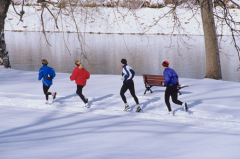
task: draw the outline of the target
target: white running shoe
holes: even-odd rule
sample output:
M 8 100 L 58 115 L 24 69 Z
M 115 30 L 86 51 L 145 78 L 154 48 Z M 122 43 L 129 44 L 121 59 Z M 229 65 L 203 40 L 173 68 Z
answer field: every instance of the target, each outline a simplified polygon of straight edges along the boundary
M 125 104 L 125 107 L 124 111 L 128 111 L 130 108 L 131 107 L 127 104 Z
M 45 103 L 45 104 L 49 104 L 48 99 Z
M 140 108 L 139 104 L 136 110 L 136 112 L 140 112 L 141 110 L 141 106 Z
M 87 102 L 85 105 L 86 108 L 89 108 L 90 107 Z
M 172 115 L 173 115 L 173 112 L 171 111 L 167 114 Z

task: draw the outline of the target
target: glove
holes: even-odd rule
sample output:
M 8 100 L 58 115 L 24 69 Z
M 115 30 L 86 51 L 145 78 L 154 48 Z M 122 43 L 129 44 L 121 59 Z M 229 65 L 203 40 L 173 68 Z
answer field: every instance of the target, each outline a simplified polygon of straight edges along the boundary
M 126 79 L 123 77 L 120 79 L 123 81 Z

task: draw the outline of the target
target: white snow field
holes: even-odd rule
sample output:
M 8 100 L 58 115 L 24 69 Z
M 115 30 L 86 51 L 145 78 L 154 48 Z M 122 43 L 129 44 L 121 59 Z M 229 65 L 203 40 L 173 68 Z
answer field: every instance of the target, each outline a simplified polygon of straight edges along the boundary
M 39 72 L 21 71 L 0 67 L 0 159 L 37 159 L 240 159 L 240 92 L 240 83 L 236 82 L 220 81 L 208 79 L 192 79 L 180 78 L 180 83 L 189 85 L 189 87 L 182 89 L 181 93 L 180 100 L 188 103 L 189 111 L 185 113 L 182 107 L 171 103 L 174 111 L 174 116 L 168 115 L 164 100 L 164 88 L 153 87 L 153 93 L 148 92 L 146 95 L 142 95 L 145 89 L 142 77 L 137 75 L 134 79 L 136 92 L 143 110 L 139 113 L 135 112 L 136 106 L 129 92 L 126 92 L 127 100 L 131 107 L 129 112 L 123 111 L 124 105 L 119 94 L 122 83 L 120 75 L 92 75 L 83 90 L 83 94 L 89 99 L 90 108 L 83 108 L 83 103 L 76 94 L 76 84 L 69 79 L 70 74 L 64 73 L 56 73 L 56 77 L 50 91 L 58 93 L 54 102 L 51 101 L 49 105 L 44 104 L 46 99 L 43 94 L 41 81 L 37 80 Z

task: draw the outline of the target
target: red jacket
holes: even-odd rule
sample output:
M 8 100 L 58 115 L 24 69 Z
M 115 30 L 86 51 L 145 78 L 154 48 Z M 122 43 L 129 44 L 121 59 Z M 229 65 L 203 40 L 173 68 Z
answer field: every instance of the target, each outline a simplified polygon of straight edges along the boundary
M 73 71 L 73 72 L 70 78 L 71 81 L 75 80 L 75 83 L 78 85 L 85 86 L 86 84 L 87 79 L 91 78 L 90 77 L 90 73 L 84 68 L 82 70 L 77 66 Z

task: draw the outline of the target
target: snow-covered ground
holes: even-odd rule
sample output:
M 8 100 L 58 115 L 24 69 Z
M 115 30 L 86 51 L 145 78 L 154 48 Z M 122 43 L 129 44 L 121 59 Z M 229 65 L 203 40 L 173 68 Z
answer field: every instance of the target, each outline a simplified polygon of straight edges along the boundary
M 180 83 L 189 85 L 189 87 L 182 89 L 182 94 L 179 99 L 188 103 L 189 111 L 185 113 L 181 106 L 171 104 L 174 111 L 174 116 L 167 115 L 167 109 L 164 102 L 164 88 L 153 88 L 153 93 L 142 94 L 145 90 L 142 77 L 137 75 L 134 79 L 136 92 L 142 107 L 142 112 L 138 113 L 135 112 L 136 106 L 128 91 L 126 95 L 131 108 L 129 112 L 123 111 L 124 105 L 119 94 L 122 83 L 119 75 L 92 75 L 83 90 L 83 94 L 89 98 L 90 108 L 83 108 L 83 103 L 75 93 L 76 89 L 75 83 L 69 80 L 70 74 L 64 73 L 58 73 L 50 90 L 58 93 L 55 101 L 48 105 L 43 104 L 45 101 L 42 89 L 42 83 L 37 80 L 38 72 L 22 71 L 0 67 L 0 159 L 14 159 L 19 158 L 26 159 L 30 158 L 39 159 L 77 159 L 81 158 L 94 159 L 98 158 L 107 159 L 129 159 L 163 158 L 176 159 L 224 159 L 229 158 L 234 159 L 238 159 L 240 156 L 239 150 L 240 146 L 240 105 L 240 96 L 239 92 L 240 88 L 240 83 L 234 82 L 220 81 L 208 79 L 194 79 L 180 78 Z

